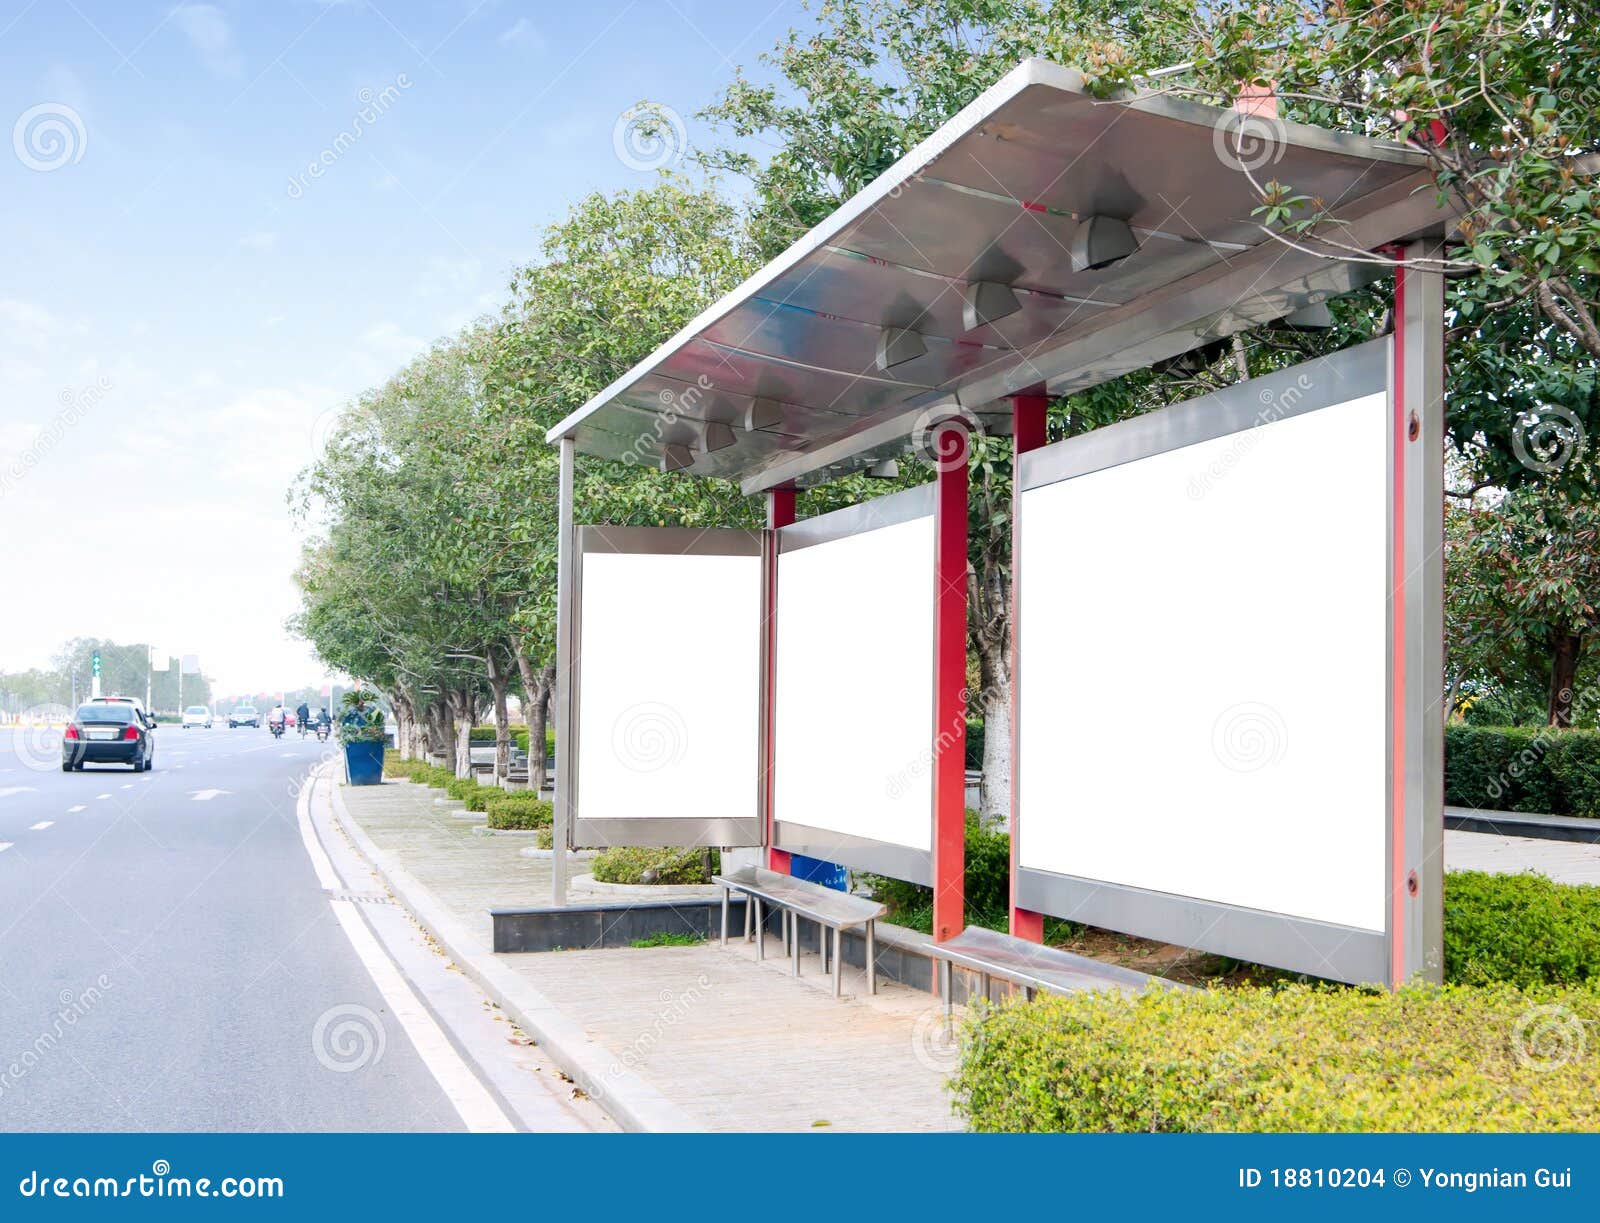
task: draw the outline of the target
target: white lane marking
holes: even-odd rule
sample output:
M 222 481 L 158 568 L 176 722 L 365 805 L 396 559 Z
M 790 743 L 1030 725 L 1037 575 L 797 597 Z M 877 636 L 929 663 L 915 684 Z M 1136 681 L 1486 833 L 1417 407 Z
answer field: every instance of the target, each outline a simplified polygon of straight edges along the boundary
M 133 783 L 124 783 L 120 788 L 125 790 L 128 789 L 133 788 Z
M 191 793 L 191 799 L 194 801 L 209 801 L 220 795 L 230 794 L 232 792 L 222 789 L 203 789 Z
M 12 786 L 8 787 L 0 787 L 0 798 L 9 797 L 21 793 L 34 791 L 36 787 L 26 786 Z
M 81 804 L 68 808 L 68 813 L 77 813 L 86 810 L 86 806 Z
M 11 848 L 13 843 L 7 842 L 0 842 L 0 853 Z
M 30 830 L 38 831 L 47 829 L 53 825 L 53 821 L 41 821 L 30 826 Z
M 107 793 L 103 793 L 96 796 L 97 800 L 103 800 L 111 798 L 112 796 L 108 791 Z
M 391 1013 L 398 1019 L 416 1051 L 471 1132 L 514 1132 L 515 1127 L 452 1045 L 430 1013 L 424 1007 L 361 916 L 353 901 L 329 898 L 331 906 L 355 952 L 383 996 Z M 313 784 L 310 779 L 302 786 L 297 805 L 297 820 L 303 841 L 321 886 L 337 890 L 344 886 L 310 824 L 309 802 Z

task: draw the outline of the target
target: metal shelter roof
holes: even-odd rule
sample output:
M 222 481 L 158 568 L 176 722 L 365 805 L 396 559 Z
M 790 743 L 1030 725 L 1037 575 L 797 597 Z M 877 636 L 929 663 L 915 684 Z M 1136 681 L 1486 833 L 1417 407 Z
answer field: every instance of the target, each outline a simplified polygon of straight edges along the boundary
M 548 433 L 549 441 L 571 436 L 582 453 L 740 481 L 746 492 L 819 482 L 906 451 L 931 420 L 956 409 L 1000 433 L 1010 430 L 1009 394 L 1041 388 L 1059 394 L 1093 385 L 1370 282 L 1383 267 L 1296 248 L 1266 233 L 1254 217 L 1262 184 L 1274 179 L 1323 202 L 1340 224 L 1323 230 L 1351 252 L 1441 231 L 1445 220 L 1421 153 L 1403 146 L 1159 96 L 1095 99 L 1078 72 L 1038 58 L 1020 64 L 814 229 Z

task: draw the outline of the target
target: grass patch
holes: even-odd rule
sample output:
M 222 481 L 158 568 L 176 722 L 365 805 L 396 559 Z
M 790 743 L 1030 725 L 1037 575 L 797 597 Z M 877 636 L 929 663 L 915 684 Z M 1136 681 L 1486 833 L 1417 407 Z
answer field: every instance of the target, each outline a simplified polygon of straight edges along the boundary
M 631 941 L 629 945 L 633 948 L 645 948 L 675 946 L 695 946 L 703 944 L 706 940 L 704 935 L 688 931 L 658 931 L 648 935 Z

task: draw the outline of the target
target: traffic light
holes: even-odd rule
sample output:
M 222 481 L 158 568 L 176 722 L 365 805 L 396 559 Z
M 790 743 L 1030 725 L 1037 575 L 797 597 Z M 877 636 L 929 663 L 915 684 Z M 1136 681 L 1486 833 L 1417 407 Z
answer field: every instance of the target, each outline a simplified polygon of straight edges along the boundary
M 92 655 L 92 664 L 91 662 L 92 674 L 95 677 L 100 677 L 102 672 L 101 656 L 99 652 L 95 651 Z

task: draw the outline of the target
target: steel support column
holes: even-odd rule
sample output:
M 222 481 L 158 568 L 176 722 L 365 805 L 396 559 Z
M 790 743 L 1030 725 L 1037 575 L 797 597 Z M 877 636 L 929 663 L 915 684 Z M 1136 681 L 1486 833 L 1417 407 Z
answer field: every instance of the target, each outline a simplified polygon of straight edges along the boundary
M 569 436 L 559 440 L 558 513 L 557 551 L 558 557 L 555 723 L 556 745 L 556 767 L 552 841 L 552 903 L 559 906 L 567 902 L 568 870 L 567 854 L 573 825 L 576 772 L 573 728 L 572 679 L 577 663 L 572 646 L 576 622 L 574 570 L 575 559 L 574 490 L 575 439 Z M 530 752 L 543 750 L 543 744 L 529 743 Z
M 776 645 L 775 620 L 777 590 L 777 529 L 792 524 L 796 519 L 796 489 L 790 486 L 770 490 L 767 494 L 767 531 L 763 541 L 762 712 L 760 747 L 762 758 L 760 771 L 763 835 L 768 869 L 785 874 L 790 873 L 791 857 L 789 852 L 774 848 L 772 831 L 774 786 L 773 779 L 775 715 L 774 692 Z
M 932 846 L 933 934 L 936 942 L 953 938 L 964 929 L 964 874 L 968 519 L 968 455 L 971 443 L 964 423 L 950 420 L 937 427 L 934 450 L 936 456 L 934 632 L 933 824 Z
M 1395 273 L 1391 443 L 1391 567 L 1390 856 L 1390 983 L 1442 980 L 1443 802 L 1443 543 L 1444 519 L 1443 277 L 1439 272 L 1401 265 Z M 1409 244 L 1398 252 L 1409 263 L 1439 259 L 1440 242 L 1427 240 Z
M 1043 915 L 1020 907 L 1017 901 L 1017 885 L 1020 868 L 1019 771 L 1019 742 L 1020 674 L 1018 665 L 1020 632 L 1018 591 L 1021 487 L 1015 476 L 1019 466 L 1015 460 L 1022 454 L 1046 445 L 1047 394 L 1016 395 L 1013 399 L 1013 481 L 1012 504 L 1011 646 L 1009 663 L 1011 683 L 1011 768 L 1010 823 L 1011 836 L 1010 931 L 1014 936 L 1036 942 L 1043 942 Z

